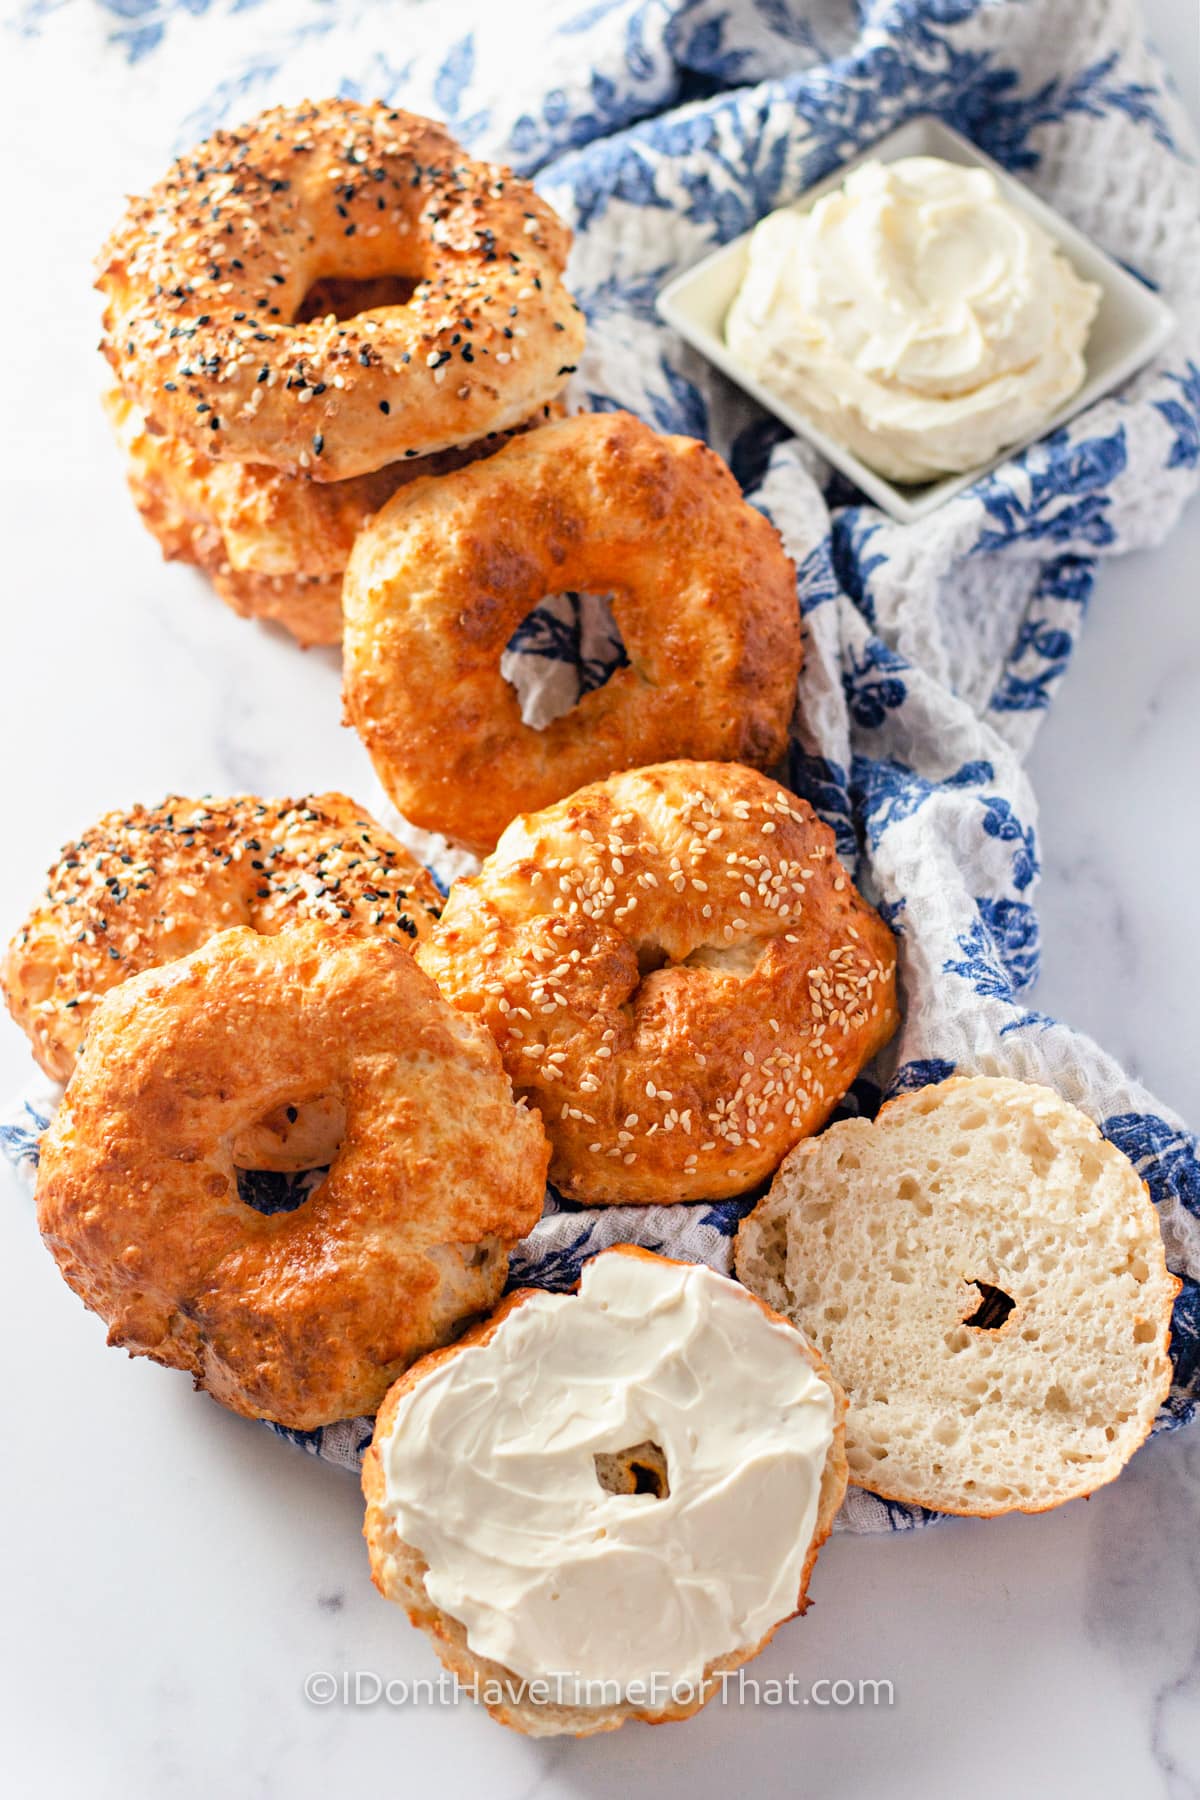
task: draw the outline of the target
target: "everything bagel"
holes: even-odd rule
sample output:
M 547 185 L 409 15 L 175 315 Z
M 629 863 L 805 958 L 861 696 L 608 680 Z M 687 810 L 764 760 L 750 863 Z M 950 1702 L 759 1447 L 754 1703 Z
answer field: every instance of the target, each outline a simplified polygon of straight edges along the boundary
M 529 185 L 501 167 L 471 161 L 441 124 L 374 103 L 329 100 L 266 111 L 240 130 L 222 130 L 181 158 L 147 197 L 134 199 L 102 255 L 97 284 L 106 298 L 102 346 L 122 387 L 161 434 L 187 439 L 209 456 L 310 471 L 318 481 L 342 480 L 513 427 L 559 390 L 578 359 L 584 336 L 583 318 L 560 282 L 571 234 Z M 369 282 L 397 276 L 414 282 L 409 299 L 349 316 L 300 317 L 311 289 L 321 282 Z
M 494 1306 L 504 1284 L 509 1248 L 540 1216 L 547 1149 L 536 1116 L 515 1105 L 493 1044 L 481 1027 L 450 1008 L 404 950 L 386 939 L 303 925 L 269 939 L 244 928 L 222 933 L 186 958 L 131 978 L 101 1001 L 61 1106 L 42 1141 L 37 1194 L 40 1229 L 67 1282 L 109 1326 L 109 1342 L 184 1371 L 231 1409 L 302 1430 L 375 1409 L 391 1382 L 417 1355 L 448 1340 L 464 1319 Z M 329 1102 L 328 1175 L 298 1210 L 265 1214 L 239 1200 L 233 1144 L 256 1120 L 293 1102 Z
M 540 1108 L 553 1148 L 551 1178 L 566 1194 L 589 1203 L 678 1201 L 740 1194 L 772 1172 L 792 1145 L 821 1126 L 859 1071 L 896 1029 L 895 948 L 890 931 L 856 891 L 835 855 L 833 835 L 805 803 L 760 774 L 740 766 L 676 762 L 613 776 L 542 812 L 514 820 L 476 877 L 455 884 L 435 930 L 416 955 L 454 1003 L 487 1022 L 516 1089 Z
M 45 893 L 12 941 L 0 967 L 0 987 L 40 1066 L 55 1080 L 68 1080 L 91 1017 L 103 994 L 132 975 L 191 952 L 217 932 L 242 924 L 268 935 L 300 923 L 316 921 L 368 930 L 409 947 L 430 929 L 442 901 L 428 874 L 396 840 L 344 795 L 334 793 L 293 800 L 167 798 L 161 805 L 108 813 L 63 850 L 48 874 Z
M 679 755 L 770 765 L 784 750 L 802 652 L 794 569 L 772 524 L 744 500 L 730 471 L 707 447 L 689 438 L 661 436 L 628 414 L 576 416 L 514 441 L 483 464 L 401 490 L 357 539 L 345 585 L 345 707 L 393 801 L 411 821 L 485 853 L 517 812 L 537 809 L 612 771 Z M 609 594 L 630 662 L 541 731 L 523 723 L 516 693 L 501 674 L 500 657 L 520 621 L 546 596 L 566 589 Z

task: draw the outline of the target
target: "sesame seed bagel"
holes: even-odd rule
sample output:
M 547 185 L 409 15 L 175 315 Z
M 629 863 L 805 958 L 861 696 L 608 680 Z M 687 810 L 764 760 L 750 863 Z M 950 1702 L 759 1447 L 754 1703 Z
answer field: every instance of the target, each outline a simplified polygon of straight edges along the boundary
M 844 1493 L 843 1397 L 808 1342 L 738 1284 L 707 1269 L 621 1245 L 590 1260 L 572 1294 L 519 1290 L 459 1341 L 412 1366 L 385 1398 L 363 1466 L 366 1536 L 375 1586 L 429 1634 L 441 1660 L 499 1721 L 529 1736 L 592 1735 L 638 1717 L 653 1724 L 692 1716 L 719 1690 L 721 1676 L 756 1656 L 785 1620 L 807 1609 L 809 1580 Z
M 139 407 L 115 387 L 105 396 L 105 407 L 124 455 L 127 482 L 140 515 L 168 559 L 190 562 L 208 573 L 218 594 L 239 615 L 277 622 L 303 645 L 340 643 L 342 634 L 342 579 L 357 532 L 398 488 L 422 475 L 442 474 L 492 453 L 512 434 L 496 432 L 477 442 L 338 482 L 321 482 L 262 464 L 215 460 L 189 441 L 152 434 Z M 563 415 L 560 401 L 546 403 L 520 431 Z
M 0 982 L 11 1014 L 27 1035 L 39 1065 L 55 1080 L 67 1081 L 101 996 L 132 975 L 185 955 L 219 932 L 243 924 L 267 936 L 309 920 L 349 926 L 393 939 L 406 949 L 429 930 L 442 901 L 430 877 L 405 848 L 343 794 L 332 793 L 295 800 L 168 798 L 158 806 L 110 812 L 65 848 L 49 871 L 44 895 L 11 942 L 0 968 Z
M 766 777 L 738 765 L 674 762 L 617 775 L 511 824 L 475 878 L 455 883 L 434 933 L 418 947 L 417 958 L 455 1004 L 486 1021 L 517 1090 L 539 1106 L 553 1147 L 551 1178 L 566 1194 L 589 1203 L 683 1201 L 744 1193 L 776 1168 L 788 1149 L 823 1123 L 860 1070 L 896 1029 L 895 948 L 890 930 L 858 894 L 835 855 L 833 835 L 806 804 Z
M 37 1194 L 39 1226 L 69 1285 L 109 1326 L 109 1342 L 182 1370 L 234 1411 L 304 1430 L 375 1409 L 394 1378 L 418 1355 L 448 1340 L 464 1320 L 494 1305 L 504 1285 L 509 1248 L 541 1215 L 546 1149 L 537 1117 L 516 1105 L 487 1032 L 449 1007 L 405 951 L 388 939 L 307 924 L 269 938 L 243 928 L 221 933 L 187 957 L 133 977 L 103 997 L 58 1112 L 42 1139 Z M 234 1144 L 246 1127 L 291 1102 L 331 1102 L 325 1180 L 295 1210 L 264 1213 L 239 1200 Z
M 222 130 L 181 158 L 145 198 L 134 198 L 102 254 L 97 284 L 106 299 L 102 345 L 122 388 L 140 405 L 156 432 L 189 440 L 209 455 L 311 472 L 317 480 L 338 481 L 513 427 L 559 390 L 583 347 L 584 320 L 560 281 L 571 234 L 531 187 L 503 168 L 470 160 L 441 124 L 378 104 L 332 99 L 265 111 L 239 130 Z M 399 276 L 415 283 L 405 303 L 377 306 L 349 317 L 303 317 L 309 292 L 320 283 L 369 282 Z
M 1146 1437 L 1171 1384 L 1170 1323 L 1179 1283 L 1167 1270 L 1157 1214 L 1134 1167 L 1083 1114 L 1045 1086 L 983 1076 L 952 1079 L 891 1100 L 874 1120 L 844 1120 L 788 1156 L 767 1195 L 740 1226 L 735 1253 L 739 1278 L 816 1342 L 848 1397 L 846 1436 L 851 1481 L 889 1499 L 974 1516 L 1046 1510 L 1111 1482 Z
M 518 811 L 537 809 L 614 770 L 677 756 L 734 760 L 766 767 L 784 751 L 802 653 L 794 568 L 769 520 L 745 502 L 730 471 L 704 444 L 661 435 L 626 413 L 576 416 L 515 441 L 485 463 L 402 490 L 358 537 L 345 580 L 345 705 L 392 800 L 409 819 L 483 854 Z M 541 731 L 523 723 L 517 694 L 501 674 L 501 655 L 520 622 L 547 595 L 569 590 L 609 595 L 629 663 Z

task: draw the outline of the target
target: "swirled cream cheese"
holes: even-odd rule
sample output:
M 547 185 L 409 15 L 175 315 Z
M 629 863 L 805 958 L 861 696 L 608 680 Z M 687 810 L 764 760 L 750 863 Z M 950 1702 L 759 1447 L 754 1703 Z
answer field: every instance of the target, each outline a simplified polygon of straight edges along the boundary
M 539 1293 L 513 1310 L 487 1344 L 466 1346 L 417 1383 L 399 1404 L 390 1438 L 380 1446 L 387 1508 L 401 1538 L 420 1551 L 429 1565 L 425 1588 L 436 1605 L 466 1627 L 469 1648 L 529 1680 L 604 1684 L 614 1693 L 640 1683 L 697 1681 L 708 1662 L 736 1648 L 754 1645 L 796 1608 L 804 1563 L 816 1526 L 821 1476 L 834 1433 L 834 1399 L 792 1327 L 771 1321 L 739 1285 L 704 1268 L 608 1251 L 586 1264 L 578 1294 Z M 601 1485 L 595 1458 L 649 1442 L 664 1452 L 668 1493 L 613 1493 Z
M 971 469 L 1041 426 L 1083 383 L 1085 346 L 1101 290 L 1080 278 L 1055 243 L 1032 218 L 1006 200 L 990 171 L 913 156 L 888 164 L 868 161 L 808 210 L 782 209 L 763 220 L 752 234 L 747 272 L 725 322 L 726 344 L 750 373 L 880 473 L 907 484 Z

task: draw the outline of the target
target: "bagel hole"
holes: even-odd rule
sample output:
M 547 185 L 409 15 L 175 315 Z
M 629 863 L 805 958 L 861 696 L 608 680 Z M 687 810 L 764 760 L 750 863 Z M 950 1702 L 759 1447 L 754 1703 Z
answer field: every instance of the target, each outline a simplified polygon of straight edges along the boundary
M 594 1454 L 594 1460 L 597 1483 L 605 1492 L 617 1495 L 650 1495 L 659 1500 L 667 1498 L 670 1492 L 668 1468 L 665 1454 L 658 1444 L 647 1440 L 622 1450 Z
M 297 1210 L 318 1190 L 339 1152 L 346 1127 L 346 1107 L 340 1095 L 328 1094 L 276 1105 L 234 1135 L 230 1152 L 237 1180 L 239 1200 L 264 1214 Z
M 328 1171 L 324 1168 L 299 1172 L 237 1168 L 236 1173 L 238 1200 L 262 1215 L 294 1212 L 304 1205 L 322 1184 Z
M 518 696 L 523 724 L 539 732 L 573 710 L 586 695 L 603 687 L 629 660 L 613 611 L 613 595 L 570 591 L 542 599 L 517 625 L 500 658 L 500 672 Z
M 648 976 L 668 965 L 671 960 L 666 950 L 659 944 L 652 942 L 642 942 L 637 945 L 637 956 L 639 979 L 643 980 Z
M 294 323 L 303 323 L 332 316 L 340 320 L 353 318 L 361 313 L 382 308 L 408 305 L 421 277 L 386 273 L 366 278 L 358 278 L 332 275 L 319 278 L 307 291 L 296 314 Z
M 974 1286 L 981 1296 L 979 1304 L 973 1313 L 962 1321 L 965 1326 L 981 1330 L 998 1330 L 1004 1326 L 1015 1306 L 1015 1300 L 1001 1289 L 984 1281 L 975 1279 L 968 1284 Z
M 707 969 L 718 973 L 741 977 L 753 974 L 764 946 L 761 941 L 744 936 L 727 945 L 701 944 L 685 958 L 682 966 Z
M 703 969 L 740 978 L 753 974 L 764 946 L 761 941 L 744 937 L 728 945 L 700 944 L 679 961 L 674 960 L 663 946 L 651 940 L 638 942 L 637 949 L 639 980 L 644 980 L 650 975 L 665 968 Z

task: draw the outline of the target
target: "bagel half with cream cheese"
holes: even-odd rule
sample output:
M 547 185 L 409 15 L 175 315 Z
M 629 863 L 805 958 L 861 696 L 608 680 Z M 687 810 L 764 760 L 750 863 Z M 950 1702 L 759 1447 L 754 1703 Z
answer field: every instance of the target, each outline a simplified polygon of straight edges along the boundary
M 364 1466 L 365 1530 L 375 1585 L 429 1634 L 444 1664 L 504 1723 L 528 1735 L 593 1735 L 636 1717 L 656 1723 L 688 1717 L 720 1690 L 722 1676 L 756 1655 L 784 1620 L 806 1609 L 809 1577 L 845 1490 L 841 1392 L 805 1338 L 736 1283 L 707 1269 L 622 1246 L 591 1259 L 574 1294 L 520 1290 L 454 1345 L 427 1357 L 393 1385 L 382 1406 Z

